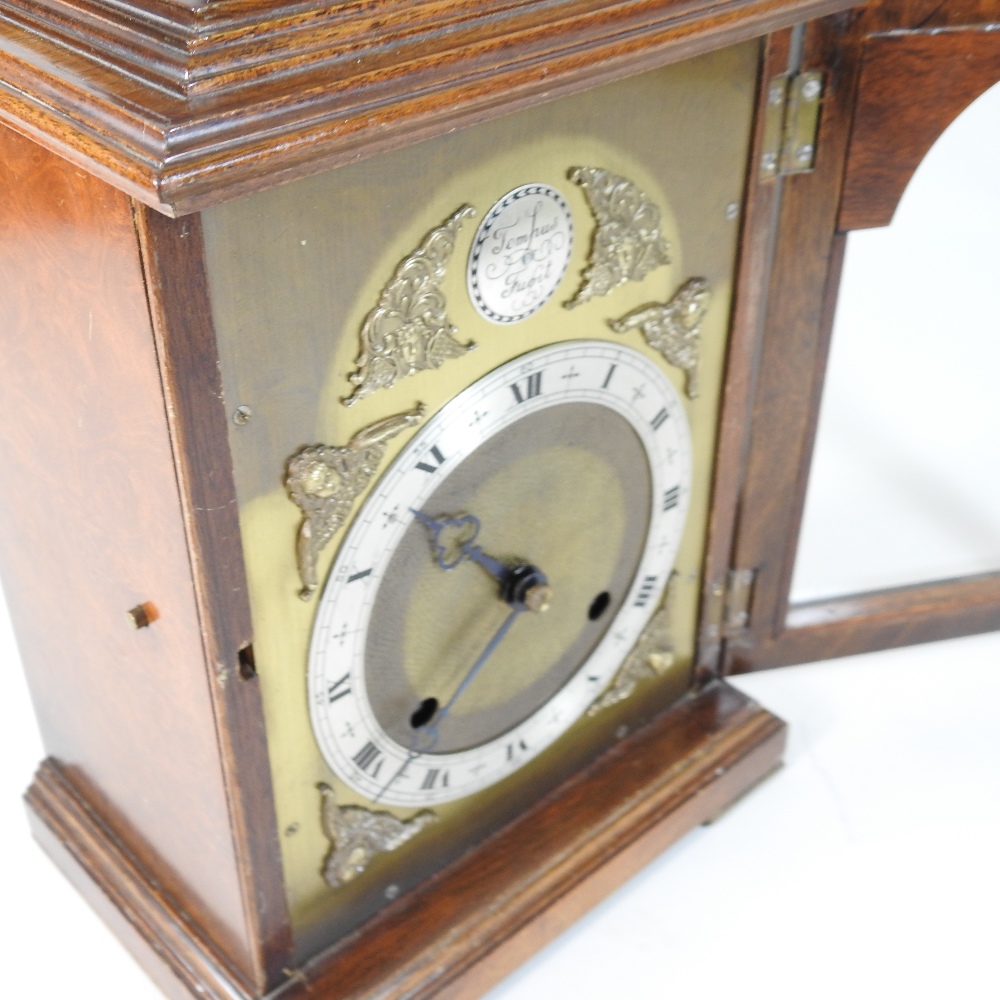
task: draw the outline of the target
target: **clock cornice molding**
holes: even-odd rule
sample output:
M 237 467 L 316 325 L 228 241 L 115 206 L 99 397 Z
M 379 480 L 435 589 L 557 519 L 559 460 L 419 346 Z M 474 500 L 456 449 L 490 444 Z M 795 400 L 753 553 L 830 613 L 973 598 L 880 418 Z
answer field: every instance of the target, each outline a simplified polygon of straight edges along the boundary
M 197 5 L 164 0 L 0 0 L 0 120 L 162 213 L 175 216 L 587 88 L 847 8 L 851 0 L 384 0 L 326 4 L 264 0 L 225 0 Z

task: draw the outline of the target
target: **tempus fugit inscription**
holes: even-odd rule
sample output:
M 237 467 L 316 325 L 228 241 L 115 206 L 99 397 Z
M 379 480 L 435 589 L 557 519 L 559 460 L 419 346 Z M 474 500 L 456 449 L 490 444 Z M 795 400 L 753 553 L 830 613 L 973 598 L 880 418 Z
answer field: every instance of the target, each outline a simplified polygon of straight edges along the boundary
M 467 268 L 467 281 L 470 298 L 479 314 L 493 323 L 512 324 L 527 318 L 542 308 L 555 292 L 565 273 L 573 248 L 573 220 L 571 210 L 560 192 L 548 185 L 537 183 L 523 185 L 505 194 L 485 215 L 474 237 Z

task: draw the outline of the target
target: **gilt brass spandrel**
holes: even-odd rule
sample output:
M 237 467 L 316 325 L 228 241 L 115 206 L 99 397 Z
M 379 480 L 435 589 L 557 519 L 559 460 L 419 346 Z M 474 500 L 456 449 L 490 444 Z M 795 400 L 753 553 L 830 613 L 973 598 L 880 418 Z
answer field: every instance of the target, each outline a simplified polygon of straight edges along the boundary
M 484 835 L 510 815 L 511 801 L 529 801 L 560 774 L 569 774 L 625 725 L 630 726 L 686 691 L 689 679 L 737 231 L 725 208 L 741 198 L 759 47 L 748 43 L 375 159 L 208 210 L 203 214 L 211 291 L 227 404 L 251 406 L 254 420 L 229 427 L 254 624 L 255 653 L 264 706 L 286 882 L 299 956 L 304 958 L 383 906 L 390 883 L 405 892 L 472 837 Z M 543 343 L 593 336 L 628 345 L 664 362 L 636 330 L 617 335 L 605 324 L 651 302 L 666 302 L 690 274 L 704 276 L 714 293 L 701 328 L 700 395 L 688 405 L 696 470 L 687 529 L 678 557 L 673 636 L 675 664 L 646 690 L 571 729 L 550 753 L 526 766 L 495 791 L 435 808 L 440 818 L 398 849 L 375 858 L 362 876 L 332 893 L 322 875 L 330 849 L 317 806 L 317 784 L 324 782 L 336 789 L 338 804 L 373 808 L 330 775 L 310 733 L 304 674 L 315 604 L 302 602 L 294 542 L 302 517 L 281 482 L 288 457 L 314 442 L 344 443 L 362 428 L 425 402 L 428 419 L 447 399 L 503 361 Z M 497 328 L 476 315 L 463 286 L 473 226 L 462 229 L 443 285 L 451 322 L 478 349 L 411 376 L 346 408 L 360 329 L 394 269 L 440 221 L 467 202 L 482 212 L 517 185 L 538 182 L 562 190 L 582 231 L 559 290 L 538 313 L 517 324 Z M 592 163 L 635 181 L 660 207 L 674 262 L 570 312 L 561 306 L 579 286 L 587 262 L 590 210 L 582 190 L 565 179 L 569 168 Z M 340 541 L 337 534 L 318 557 L 317 579 L 325 579 Z M 413 432 L 389 441 L 381 468 L 387 468 Z M 683 371 L 663 368 L 682 391 Z M 412 818 L 412 811 L 386 808 L 401 821 Z M 373 488 L 371 484 L 355 501 L 360 506 Z
M 588 263 L 580 286 L 574 296 L 565 303 L 566 308 L 574 308 L 596 297 L 606 296 L 628 282 L 641 282 L 651 272 L 672 263 L 670 243 L 661 230 L 662 213 L 658 204 L 634 181 L 602 167 L 579 166 L 569 169 L 568 178 L 584 190 L 595 224 Z
M 682 370 L 685 375 L 685 391 L 690 400 L 698 397 L 698 368 L 701 352 L 701 328 L 709 306 L 711 292 L 708 282 L 701 278 L 693 278 L 686 282 L 666 304 L 653 303 L 635 310 L 616 320 L 609 321 L 610 328 L 616 333 L 624 334 L 631 330 L 640 330 L 648 346 L 658 351 L 667 363 Z
M 319 555 L 352 512 L 356 498 L 367 488 L 378 471 L 388 442 L 405 430 L 419 424 L 426 410 L 422 403 L 410 411 L 384 418 L 358 431 L 344 446 L 320 445 L 304 447 L 288 460 L 285 481 L 290 498 L 302 511 L 303 519 L 299 529 L 296 547 L 299 571 L 302 582 L 301 598 L 310 599 L 318 585 L 316 568 Z
M 463 205 L 427 234 L 418 247 L 403 259 L 382 291 L 377 304 L 366 317 L 359 334 L 360 346 L 355 369 L 348 377 L 354 390 L 341 401 L 350 407 L 379 389 L 390 389 L 401 379 L 420 371 L 440 368 L 448 359 L 460 357 L 477 346 L 472 341 L 460 342 L 457 338 L 458 331 L 449 319 L 447 301 L 441 290 L 463 221 L 475 217 L 476 211 L 471 205 Z
M 337 889 L 353 881 L 365 872 L 376 856 L 396 850 L 421 832 L 428 825 L 437 821 L 437 816 L 430 810 L 421 810 L 408 819 L 402 820 L 383 809 L 370 809 L 355 805 L 339 805 L 334 787 L 320 782 L 318 789 L 322 798 L 321 812 L 323 831 L 332 846 L 323 866 L 323 879 L 332 888 Z

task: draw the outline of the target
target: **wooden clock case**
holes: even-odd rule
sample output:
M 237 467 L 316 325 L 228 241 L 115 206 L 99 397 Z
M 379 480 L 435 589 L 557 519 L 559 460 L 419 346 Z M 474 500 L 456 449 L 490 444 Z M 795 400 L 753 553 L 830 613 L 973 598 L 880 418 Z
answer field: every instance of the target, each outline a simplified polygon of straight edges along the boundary
M 476 997 L 693 825 L 709 819 L 778 764 L 784 724 L 725 684 L 725 674 L 989 629 L 1000 614 L 1000 578 L 995 575 L 790 607 L 788 594 L 846 230 L 886 224 L 915 166 L 951 119 L 1000 77 L 1000 35 L 984 29 L 1000 14 L 995 3 L 882 2 L 850 10 L 843 0 L 653 2 L 296 4 L 142 2 L 0 2 L 0 146 L 4 370 L 0 374 L 1 486 L 0 566 L 49 756 L 27 796 L 36 837 L 170 997 Z M 218 202 L 753 37 L 762 40 L 758 120 L 750 159 L 700 619 L 697 691 L 646 728 L 628 738 L 471 853 L 393 903 L 359 933 L 301 964 L 295 961 L 284 891 L 227 433 L 198 211 Z M 815 170 L 784 176 L 765 175 L 770 80 L 814 69 L 825 74 Z M 148 601 L 161 619 L 140 631 L 123 627 L 125 612 Z

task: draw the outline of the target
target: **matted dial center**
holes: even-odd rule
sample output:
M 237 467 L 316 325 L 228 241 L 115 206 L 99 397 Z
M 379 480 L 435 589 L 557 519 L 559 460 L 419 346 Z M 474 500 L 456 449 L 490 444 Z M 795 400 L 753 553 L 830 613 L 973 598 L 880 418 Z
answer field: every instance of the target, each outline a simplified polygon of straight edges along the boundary
M 528 564 L 543 568 L 550 590 L 546 612 L 522 615 L 450 711 L 435 751 L 448 752 L 484 743 L 513 727 L 551 697 L 573 673 L 604 632 L 613 615 L 591 620 L 588 614 L 595 593 L 608 590 L 623 597 L 636 570 L 649 525 L 649 466 L 640 440 L 627 421 L 602 406 L 574 403 L 534 413 L 492 438 L 457 468 L 422 507 L 431 516 L 473 513 L 482 524 L 475 543 L 509 565 Z M 445 705 L 512 609 L 499 596 L 497 582 L 479 566 L 468 561 L 446 572 L 431 558 L 426 528 L 415 522 L 402 538 L 375 603 L 365 660 L 369 695 L 376 718 L 390 736 L 402 743 L 410 737 L 413 708 L 432 696 Z

